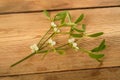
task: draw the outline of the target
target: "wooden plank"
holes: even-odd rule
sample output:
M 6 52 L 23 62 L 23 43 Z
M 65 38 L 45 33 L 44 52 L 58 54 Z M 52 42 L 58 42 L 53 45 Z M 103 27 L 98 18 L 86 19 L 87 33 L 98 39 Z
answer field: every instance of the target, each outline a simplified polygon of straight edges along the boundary
M 50 23 L 42 13 L 19 14 L 0 15 L 0 76 L 7 75 L 22 74 L 35 73 L 50 72 L 55 71 L 74 70 L 79 69 L 94 68 L 103 67 L 120 66 L 120 19 L 120 7 L 115 7 L 117 8 L 110 8 L 96 9 L 76 10 L 70 10 L 71 14 L 75 17 L 72 19 L 74 19 L 80 15 L 80 13 L 84 13 L 86 16 L 83 22 L 84 23 L 86 23 L 87 27 L 87 32 L 90 33 L 95 32 L 102 31 L 106 34 L 100 38 L 96 39 L 86 39 L 81 41 L 80 45 L 81 47 L 85 47 L 88 49 L 90 49 L 96 46 L 103 39 L 101 38 L 105 38 L 107 42 L 107 49 L 102 53 L 105 53 L 104 63 L 100 67 L 98 62 L 90 58 L 86 55 L 85 54 L 81 54 L 81 52 L 76 52 L 71 50 L 67 51 L 67 54 L 63 56 L 53 53 L 48 54 L 44 60 L 40 60 L 42 55 L 36 55 L 22 63 L 12 68 L 9 67 L 11 64 L 19 60 L 29 54 L 31 51 L 28 47 L 33 44 L 38 42 L 39 38 L 40 37 L 48 30 L 49 26 Z M 57 40 L 63 40 L 64 43 L 64 37 L 61 36 L 61 39 L 58 38 Z M 56 13 L 55 11 L 53 14 Z
M 119 80 L 120 78 L 120 68 L 107 68 L 103 69 L 97 69 L 83 70 L 74 71 L 60 72 L 47 73 L 39 74 L 34 74 L 24 75 L 12 76 L 4 77 L 0 77 L 0 80 Z
M 48 0 L 50 1 L 46 0 L 0 0 L 0 13 L 13 12 L 17 12 L 32 11 L 38 11 L 46 9 L 49 10 L 61 9 L 70 8 L 81 8 L 92 7 L 96 7 L 111 6 L 120 6 L 120 0 L 71 0 L 73 1 L 65 0 L 58 0 L 60 1 L 56 0 Z

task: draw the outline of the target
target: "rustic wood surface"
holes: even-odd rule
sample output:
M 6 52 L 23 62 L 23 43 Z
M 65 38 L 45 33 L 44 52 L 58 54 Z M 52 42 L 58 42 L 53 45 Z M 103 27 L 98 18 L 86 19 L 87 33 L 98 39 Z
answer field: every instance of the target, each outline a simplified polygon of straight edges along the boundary
M 70 10 L 70 13 L 74 16 L 73 20 L 77 17 L 83 12 L 86 16 L 83 22 L 84 23 L 86 23 L 88 33 L 102 31 L 106 34 L 97 39 L 86 39 L 82 41 L 81 40 L 80 46 L 85 47 L 88 49 L 90 49 L 97 45 L 102 39 L 103 38 L 105 38 L 107 42 L 107 49 L 102 52 L 106 54 L 104 60 L 103 65 L 98 65 L 100 64 L 96 61 L 90 58 L 85 54 L 80 53 L 82 52 L 77 52 L 77 53 L 71 50 L 66 52 L 68 53 L 63 56 L 59 55 L 54 53 L 49 53 L 44 60 L 40 60 L 42 55 L 35 55 L 35 56 L 16 66 L 10 69 L 10 65 L 15 62 L 19 60 L 27 55 L 31 52 L 29 48 L 30 45 L 37 42 L 42 35 L 46 32 L 49 27 L 50 22 L 49 22 L 43 14 L 38 12 L 38 13 L 17 14 L 1 15 L 0 16 L 0 49 L 0 76 L 15 75 L 23 74 L 36 73 L 40 73 L 58 71 L 65 71 L 70 70 L 99 68 L 100 67 L 105 67 L 120 66 L 120 17 L 120 7 L 115 7 L 117 8 L 106 8 L 96 9 L 76 10 Z M 53 14 L 56 13 L 55 11 Z
M 20 12 L 35 11 L 40 11 L 45 9 L 50 10 L 60 9 L 64 9 L 69 8 L 67 9 L 76 8 L 85 8 L 94 7 L 98 7 L 113 6 L 120 6 L 120 0 L 70 0 L 72 1 L 68 0 L 0 0 L 0 13 L 13 12 Z
M 82 79 L 87 80 L 119 80 L 120 78 L 120 68 L 105 68 L 101 69 L 97 69 L 83 70 L 72 71 L 60 72 L 45 73 L 41 74 L 36 74 L 22 75 L 14 76 L 0 77 L 0 80 L 84 80 Z
M 74 1 L 66 0 L 13 0 L 0 0 L 0 80 L 119 80 L 120 78 L 120 0 L 72 0 Z M 41 11 L 45 9 L 50 10 L 52 14 L 52 16 L 58 12 L 64 10 L 68 10 L 74 16 L 73 20 L 74 20 L 82 13 L 86 14 L 85 15 L 85 19 L 83 21 L 87 26 L 87 32 L 90 33 L 102 31 L 106 34 L 96 39 L 86 38 L 80 41 L 79 45 L 88 49 L 91 49 L 99 44 L 103 38 L 105 38 L 107 43 L 107 49 L 102 52 L 106 55 L 105 56 L 103 60 L 103 64 L 100 64 L 96 61 L 88 57 L 88 55 L 84 54 L 81 52 L 76 52 L 72 50 L 67 51 L 66 55 L 61 56 L 61 55 L 55 53 L 51 53 L 46 56 L 44 60 L 42 60 L 42 55 L 36 55 L 27 60 L 20 64 L 10 69 L 10 65 L 26 56 L 30 54 L 31 51 L 29 47 L 31 45 L 38 42 L 39 40 L 49 28 L 50 23 Z M 55 40 L 60 44 L 65 41 L 66 36 L 60 36 Z M 67 30 L 66 28 L 65 31 Z

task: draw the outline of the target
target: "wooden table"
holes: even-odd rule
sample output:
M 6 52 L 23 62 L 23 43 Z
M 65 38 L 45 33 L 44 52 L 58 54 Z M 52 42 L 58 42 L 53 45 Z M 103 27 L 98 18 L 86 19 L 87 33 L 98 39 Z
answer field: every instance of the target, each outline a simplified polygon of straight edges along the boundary
M 0 0 L 0 80 L 120 80 L 120 0 Z M 82 41 L 81 46 L 90 49 L 95 46 L 104 38 L 106 39 L 107 45 L 107 49 L 102 53 L 105 53 L 105 57 L 102 65 L 101 65 L 96 61 L 90 58 L 86 55 L 81 53 L 82 52 L 75 53 L 77 52 L 70 51 L 66 54 L 63 56 L 59 56 L 61 55 L 51 53 L 43 60 L 41 60 L 42 55 L 36 55 L 20 64 L 10 69 L 10 65 L 15 62 L 19 60 L 29 54 L 31 51 L 28 47 L 34 43 L 37 43 L 40 37 L 48 30 L 50 23 L 46 18 L 42 12 L 44 9 L 50 10 L 50 11 L 53 15 L 60 11 L 67 10 L 75 17 L 72 19 L 76 19 L 81 13 L 85 13 L 85 18 L 83 22 L 87 25 L 87 33 L 102 31 L 106 34 L 96 39 L 91 39 Z

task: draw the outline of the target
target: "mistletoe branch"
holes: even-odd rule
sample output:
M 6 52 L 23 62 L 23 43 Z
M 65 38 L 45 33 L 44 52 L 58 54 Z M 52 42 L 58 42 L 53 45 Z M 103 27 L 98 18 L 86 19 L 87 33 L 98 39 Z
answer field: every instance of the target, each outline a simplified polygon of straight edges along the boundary
M 31 46 L 30 47 L 32 51 L 33 52 L 24 58 L 11 65 L 11 67 L 13 67 L 29 58 L 35 55 L 36 54 L 45 54 L 45 55 L 49 53 L 49 52 L 53 52 L 53 51 L 62 55 L 63 54 L 65 54 L 65 50 L 67 49 L 62 47 L 67 47 L 69 49 L 71 48 L 75 50 L 76 51 L 81 51 L 88 54 L 88 56 L 100 62 L 101 62 L 103 57 L 104 57 L 104 54 L 100 53 L 100 51 L 104 50 L 106 48 L 105 39 L 103 39 L 99 45 L 91 50 L 88 50 L 79 46 L 78 46 L 77 42 L 82 38 L 86 37 L 90 37 L 93 38 L 98 37 L 104 34 L 105 33 L 101 32 L 91 34 L 87 34 L 86 31 L 86 25 L 81 23 L 81 22 L 84 18 L 84 14 L 82 14 L 73 22 L 72 23 L 72 18 L 70 13 L 67 11 L 60 12 L 57 14 L 52 18 L 49 13 L 49 12 L 45 10 L 44 13 L 47 17 L 49 21 L 50 20 L 51 21 L 50 28 L 46 33 L 40 40 L 38 43 L 39 44 L 34 44 Z M 57 45 L 56 41 L 53 39 L 58 35 L 56 34 L 61 34 L 68 35 L 69 37 L 67 43 L 61 45 L 57 47 L 54 45 Z M 61 28 L 65 28 L 63 27 L 69 27 L 69 32 L 61 32 Z M 80 29 L 76 26 L 81 25 L 81 29 Z M 46 49 L 47 47 L 51 47 L 50 48 Z M 55 23 L 58 22 L 58 24 Z

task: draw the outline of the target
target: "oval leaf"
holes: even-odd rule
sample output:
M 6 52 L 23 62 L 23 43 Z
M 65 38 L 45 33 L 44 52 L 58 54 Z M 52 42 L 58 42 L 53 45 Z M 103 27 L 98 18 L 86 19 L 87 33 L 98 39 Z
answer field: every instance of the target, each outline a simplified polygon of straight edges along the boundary
M 99 54 L 89 53 L 89 55 L 90 57 L 95 59 L 99 59 L 104 57 L 104 54 Z
M 57 52 L 61 55 L 65 54 L 65 51 L 63 50 L 57 50 Z
M 85 33 L 86 29 L 86 25 L 84 24 L 82 24 L 82 29 Z
M 90 51 L 94 52 L 98 52 L 104 50 L 106 48 L 105 41 L 106 40 L 103 40 L 98 47 L 95 48 Z
M 71 34 L 72 37 L 79 38 L 83 37 L 83 35 L 79 34 Z
M 91 37 L 96 37 L 100 36 L 104 34 L 103 32 L 98 32 L 100 33 L 95 33 L 87 36 Z
M 83 20 L 84 16 L 84 14 L 81 14 L 77 20 L 74 22 L 77 24 Z

